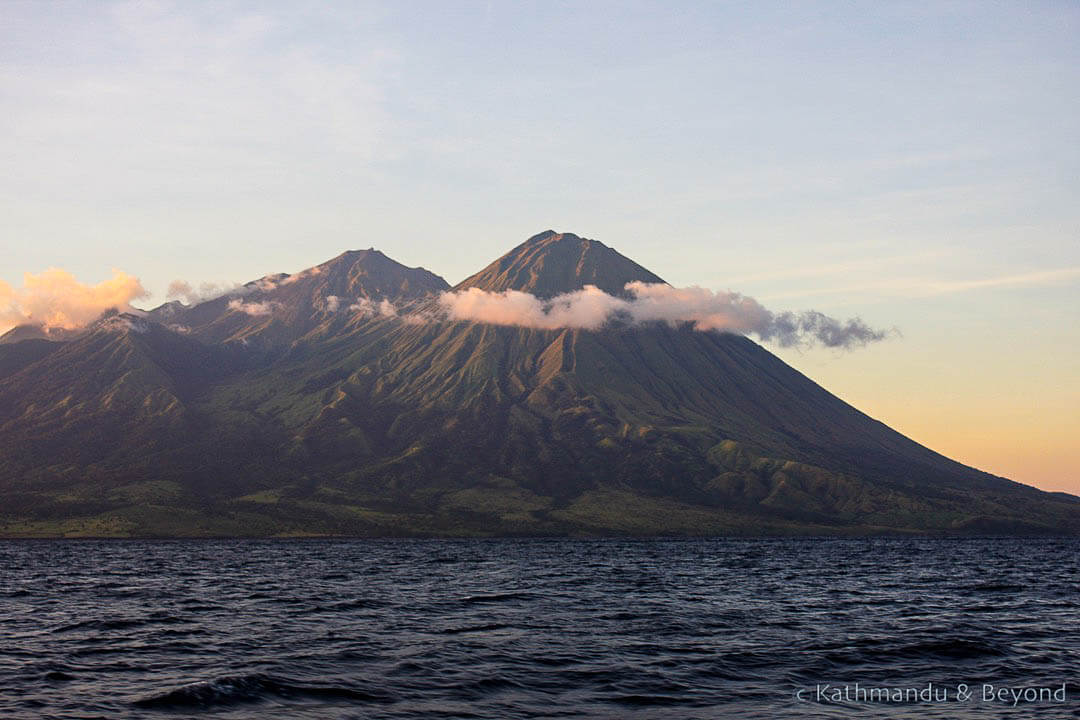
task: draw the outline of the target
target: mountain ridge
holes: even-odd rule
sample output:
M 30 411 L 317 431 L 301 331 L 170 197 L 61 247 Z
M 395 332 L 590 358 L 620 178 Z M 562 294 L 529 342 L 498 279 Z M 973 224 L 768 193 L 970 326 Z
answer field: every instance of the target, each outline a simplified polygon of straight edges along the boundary
M 504 535 L 631 534 L 1080 533 L 1080 498 L 1050 494 L 959 464 L 905 437 L 837 398 L 745 336 L 664 324 L 542 329 L 450 320 L 429 315 L 442 293 L 476 289 L 561 294 L 598 282 L 620 292 L 627 282 L 663 280 L 599 242 L 549 230 L 529 239 L 455 287 L 423 268 L 407 268 L 373 249 L 348 252 L 299 273 L 266 276 L 233 293 L 189 306 L 167 304 L 141 314 L 109 314 L 71 340 L 55 343 L 36 338 L 0 346 L 0 500 L 0 535 Z

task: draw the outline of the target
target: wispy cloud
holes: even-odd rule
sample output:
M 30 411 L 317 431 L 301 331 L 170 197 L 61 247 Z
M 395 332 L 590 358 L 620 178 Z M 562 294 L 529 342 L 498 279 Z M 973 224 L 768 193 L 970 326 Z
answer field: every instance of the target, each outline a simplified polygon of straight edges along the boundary
M 205 282 L 200 284 L 198 288 L 193 287 L 189 282 L 182 280 L 174 280 L 169 284 L 166 295 L 167 299 L 172 300 L 179 299 L 189 305 L 195 305 L 236 291 L 242 286 L 236 285 L 229 286 Z
M 926 281 L 921 284 L 924 294 L 932 295 L 943 294 L 998 287 L 1033 287 L 1061 285 L 1080 278 L 1080 267 L 1053 269 L 970 280 Z
M 12 38 L 13 59 L 0 66 L 0 83 L 5 87 L 5 106 L 0 131 L 19 142 L 6 144 L 9 164 L 35 187 L 54 190 L 76 183 L 85 193 L 157 198 L 182 193 L 186 198 L 236 192 L 238 188 L 287 189 L 321 171 L 325 163 L 347 163 L 361 173 L 379 147 L 385 120 L 379 75 L 389 55 L 367 37 L 360 13 L 342 12 L 336 23 L 324 13 L 307 17 L 285 6 L 205 8 L 184 3 L 122 2 L 90 6 L 58 6 L 48 9 L 31 6 L 10 10 L 14 22 L 23 18 L 27 36 Z M 324 29 L 340 42 L 357 41 L 347 59 L 325 51 L 304 23 L 325 23 Z M 52 43 L 43 49 L 46 32 Z
M 101 328 L 109 331 L 118 332 L 134 332 L 140 334 L 148 333 L 150 328 L 144 321 L 127 317 L 117 315 L 106 319 L 99 324 Z
M 812 288 L 767 294 L 766 299 L 773 300 L 858 294 L 863 293 L 905 298 L 921 298 L 997 288 L 1048 287 L 1067 285 L 1080 279 L 1080 267 L 1070 267 L 1051 270 L 1043 270 L 974 279 L 950 280 L 917 276 L 882 278 L 820 288 Z
M 228 309 L 239 311 L 252 316 L 266 316 L 272 314 L 281 307 L 280 303 L 273 301 L 251 302 L 246 302 L 238 298 L 230 301 L 228 304 Z
M 834 262 L 798 264 L 791 266 L 773 267 L 759 271 L 725 277 L 726 282 L 736 285 L 752 283 L 822 277 L 853 276 L 865 277 L 879 271 L 900 267 L 914 263 L 930 261 L 939 261 L 953 253 L 945 249 L 935 249 L 922 252 L 884 257 L 874 257 L 848 261 Z
M 285 286 L 293 284 L 300 280 L 308 277 L 320 275 L 322 272 L 322 268 L 315 266 L 298 273 L 281 278 L 276 284 Z
M 376 302 L 366 298 L 360 298 L 351 304 L 348 308 L 349 311 L 357 314 L 363 317 L 376 316 L 392 317 L 397 316 L 398 311 L 395 305 L 389 300 L 384 298 L 380 301 Z
M 196 288 L 186 281 L 182 280 L 174 280 L 169 284 L 166 295 L 168 299 L 180 299 L 189 305 L 193 305 L 212 300 L 225 296 L 234 296 L 241 297 L 258 291 L 263 292 L 269 292 L 281 286 L 292 284 L 309 273 L 305 272 L 290 276 L 283 275 L 269 275 L 254 281 L 243 284 L 234 283 L 230 284 L 203 282 Z

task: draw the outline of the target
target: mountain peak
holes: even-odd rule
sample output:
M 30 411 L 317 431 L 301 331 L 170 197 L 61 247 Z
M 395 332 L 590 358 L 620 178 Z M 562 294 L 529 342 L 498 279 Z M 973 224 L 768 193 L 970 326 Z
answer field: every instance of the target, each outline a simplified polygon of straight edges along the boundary
M 302 272 L 299 276 L 321 276 L 328 293 L 346 296 L 400 299 L 411 299 L 447 289 L 448 285 L 442 278 L 421 267 L 411 268 L 393 259 L 374 247 L 347 251 L 327 262 Z
M 353 263 L 359 261 L 364 261 L 373 258 L 378 258 L 391 259 L 373 246 L 365 249 L 357 249 L 347 250 L 321 265 L 324 266 L 341 263 Z
M 565 235 L 576 238 L 577 236 L 570 233 L 559 233 L 551 229 L 548 229 L 529 238 L 525 243 L 526 245 L 539 243 L 554 237 Z
M 664 283 L 660 277 L 599 241 L 583 238 L 575 234 L 548 230 L 533 236 L 457 286 L 454 290 L 462 290 L 474 287 L 492 292 L 515 290 L 526 292 L 545 298 L 582 289 L 586 285 L 594 285 L 611 294 L 624 295 L 627 282 L 638 281 L 652 283 Z

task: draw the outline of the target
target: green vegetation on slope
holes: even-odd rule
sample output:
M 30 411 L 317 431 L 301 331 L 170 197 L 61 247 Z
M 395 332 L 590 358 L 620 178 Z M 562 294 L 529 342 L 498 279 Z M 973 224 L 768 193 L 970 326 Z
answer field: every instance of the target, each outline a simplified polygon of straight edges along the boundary
M 359 251 L 245 296 L 287 308 L 278 317 L 248 316 L 217 300 L 190 308 L 162 307 L 149 317 L 102 323 L 64 344 L 30 339 L 0 349 L 0 536 L 536 535 L 1080 532 L 1080 499 L 1046 493 L 974 470 L 942 457 L 850 407 L 744 337 L 663 325 L 579 330 L 545 330 L 433 320 L 413 323 L 399 316 L 333 314 L 325 297 L 389 299 L 403 307 L 427 308 L 446 283 L 424 270 L 406 268 L 374 251 Z M 610 286 L 656 277 L 602 244 L 544 232 L 471 278 L 463 286 L 557 294 L 590 282 Z

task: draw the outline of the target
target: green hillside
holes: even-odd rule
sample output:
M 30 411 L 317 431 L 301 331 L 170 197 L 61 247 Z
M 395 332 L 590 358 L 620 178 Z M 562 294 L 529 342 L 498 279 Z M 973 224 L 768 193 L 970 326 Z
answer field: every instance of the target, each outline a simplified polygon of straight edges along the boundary
M 294 277 L 276 276 L 248 284 L 241 301 L 273 312 L 249 315 L 233 297 L 160 308 L 143 317 L 113 315 L 63 343 L 32 338 L 0 345 L 0 536 L 475 535 L 974 533 L 1075 533 L 1080 531 L 1080 499 L 1042 492 L 956 463 L 900 435 L 838 399 L 744 336 L 665 325 L 546 330 L 411 318 L 408 310 L 429 311 L 448 284 L 426 270 L 407 268 L 373 250 L 348 253 Z M 591 284 L 616 291 L 631 281 L 660 282 L 659 278 L 601 243 L 549 232 L 535 236 L 460 285 L 495 291 L 517 289 L 547 297 Z M 340 312 L 345 303 L 358 303 L 359 311 Z

